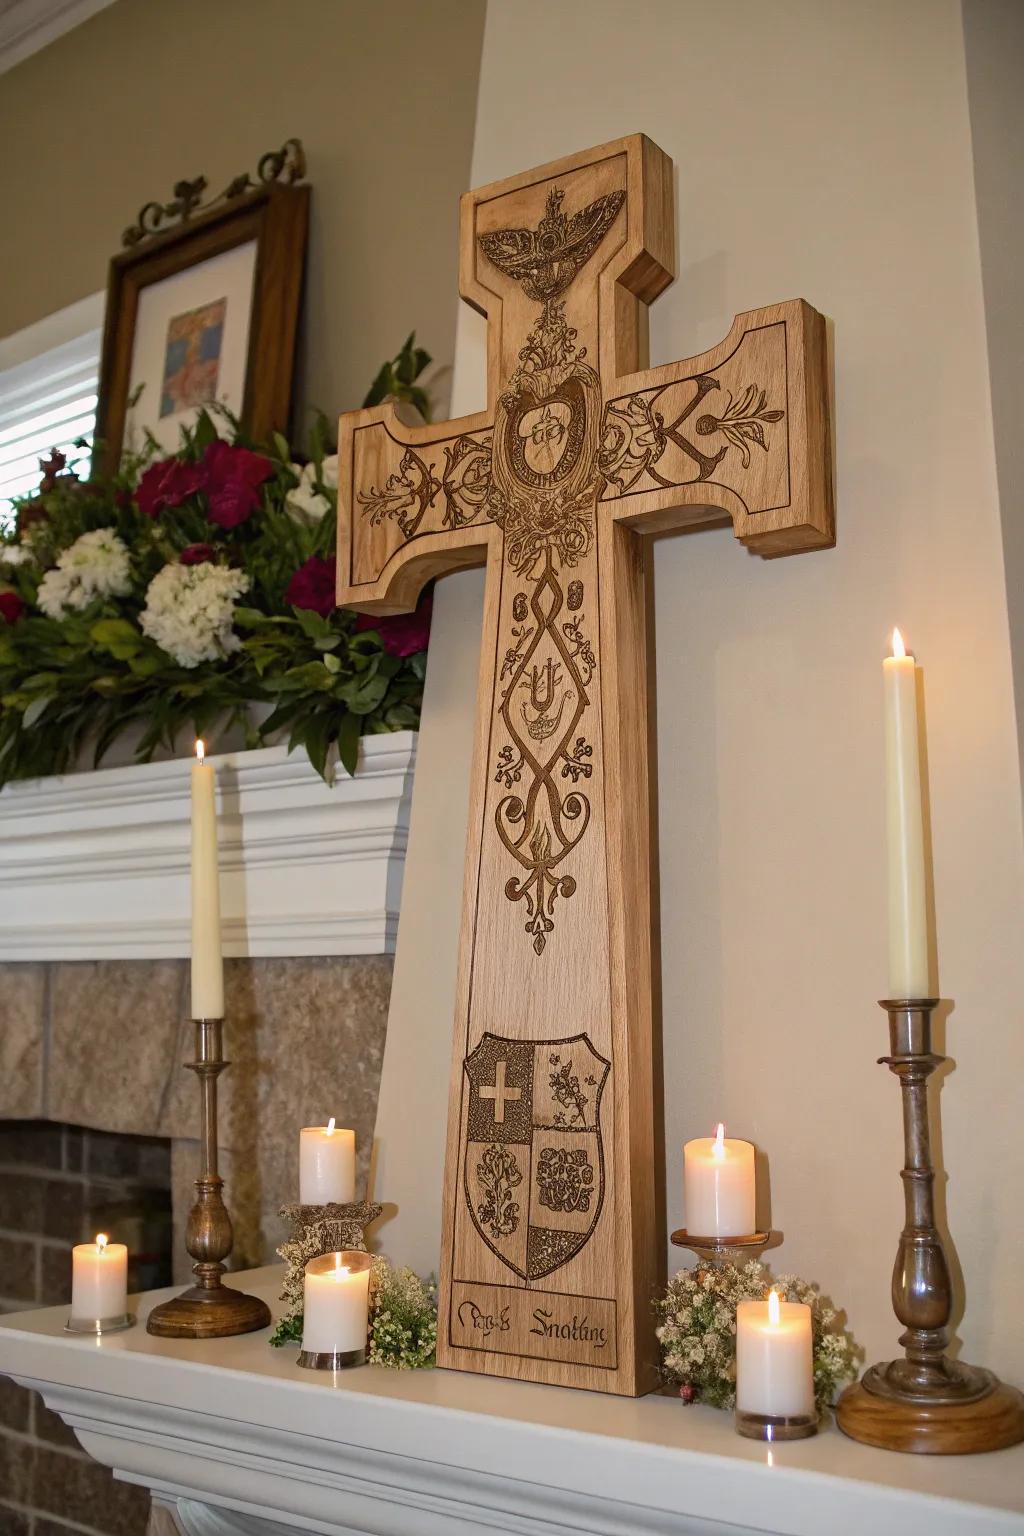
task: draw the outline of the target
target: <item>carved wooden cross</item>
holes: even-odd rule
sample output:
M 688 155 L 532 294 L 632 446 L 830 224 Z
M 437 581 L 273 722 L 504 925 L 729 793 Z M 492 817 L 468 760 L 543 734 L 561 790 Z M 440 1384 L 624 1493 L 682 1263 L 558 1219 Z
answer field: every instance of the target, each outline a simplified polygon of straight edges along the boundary
M 655 1384 L 655 1348 L 650 1300 L 662 1265 L 656 1190 L 652 1053 L 651 812 L 648 748 L 645 534 L 728 521 L 747 548 L 771 557 L 833 543 L 824 319 L 799 299 L 739 315 L 725 340 L 704 355 L 646 370 L 646 308 L 674 276 L 672 161 L 644 136 L 632 136 L 469 193 L 461 202 L 461 295 L 488 317 L 488 410 L 433 426 L 405 427 L 389 406 L 346 414 L 340 424 L 339 603 L 377 614 L 410 610 L 429 577 L 486 561 L 487 577 L 448 1130 L 438 1351 L 440 1365 L 636 1395 Z

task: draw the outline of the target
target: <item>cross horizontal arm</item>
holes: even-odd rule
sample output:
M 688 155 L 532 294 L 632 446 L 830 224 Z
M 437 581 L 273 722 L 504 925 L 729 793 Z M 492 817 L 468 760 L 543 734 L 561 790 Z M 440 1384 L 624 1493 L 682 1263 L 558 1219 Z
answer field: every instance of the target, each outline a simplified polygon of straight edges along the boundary
M 480 564 L 497 529 L 487 518 L 486 505 L 490 484 L 491 424 L 485 412 L 432 427 L 403 424 L 391 403 L 342 416 L 339 437 L 339 605 L 384 614 L 409 610 L 427 579 L 465 564 Z
M 605 481 L 600 500 L 611 508 L 614 519 L 649 532 L 716 523 L 730 516 L 738 539 L 764 557 L 827 547 L 834 542 L 828 423 L 826 335 L 824 318 L 803 300 L 797 300 L 740 314 L 723 342 L 704 354 L 617 380 L 606 403 L 602 447 L 598 462 Z

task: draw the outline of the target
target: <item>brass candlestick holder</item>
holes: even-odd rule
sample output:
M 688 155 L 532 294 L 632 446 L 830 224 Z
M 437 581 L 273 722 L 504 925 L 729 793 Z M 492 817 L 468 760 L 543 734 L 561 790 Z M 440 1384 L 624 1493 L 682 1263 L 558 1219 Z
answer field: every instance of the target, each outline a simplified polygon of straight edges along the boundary
M 836 1409 L 839 1426 L 849 1437 L 877 1447 L 917 1453 L 960 1454 L 995 1450 L 1024 1441 L 1024 1396 L 986 1370 L 947 1357 L 952 1297 L 948 1260 L 935 1220 L 927 1086 L 929 1077 L 945 1058 L 931 1052 L 931 1015 L 937 1000 L 883 1000 L 889 1017 L 890 1055 L 879 1059 L 901 1080 L 906 1165 L 903 1170 L 906 1216 L 892 1277 L 892 1307 L 906 1331 L 899 1337 L 906 1357 L 871 1367 L 860 1381 L 843 1394 Z
M 187 1220 L 186 1247 L 193 1260 L 194 1285 L 150 1312 L 146 1330 L 156 1336 L 178 1338 L 214 1338 L 246 1333 L 271 1325 L 269 1307 L 261 1300 L 225 1286 L 221 1280 L 233 1243 L 232 1223 L 222 1197 L 223 1181 L 218 1173 L 217 1077 L 230 1064 L 223 1059 L 223 1019 L 195 1020 L 196 1060 L 185 1065 L 199 1078 L 201 1098 L 201 1170 L 195 1182 L 196 1199 Z

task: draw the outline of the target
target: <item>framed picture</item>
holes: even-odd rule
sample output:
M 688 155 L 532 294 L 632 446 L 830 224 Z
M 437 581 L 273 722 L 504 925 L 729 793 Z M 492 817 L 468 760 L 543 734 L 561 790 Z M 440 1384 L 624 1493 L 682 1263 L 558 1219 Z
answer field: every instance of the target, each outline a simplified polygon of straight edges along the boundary
M 203 407 L 217 401 L 230 409 L 257 440 L 276 430 L 288 434 L 295 348 L 300 313 L 310 188 L 276 183 L 255 187 L 242 177 L 251 190 L 229 191 L 206 211 L 192 212 L 204 182 L 179 184 L 179 204 L 149 204 L 124 239 L 134 242 L 110 264 L 98 400 L 95 463 L 109 473 L 116 469 L 124 452 L 142 448 L 148 432 L 168 454 L 177 446 L 182 425 L 191 423 Z M 177 227 L 163 232 L 158 226 L 169 213 L 182 217 Z

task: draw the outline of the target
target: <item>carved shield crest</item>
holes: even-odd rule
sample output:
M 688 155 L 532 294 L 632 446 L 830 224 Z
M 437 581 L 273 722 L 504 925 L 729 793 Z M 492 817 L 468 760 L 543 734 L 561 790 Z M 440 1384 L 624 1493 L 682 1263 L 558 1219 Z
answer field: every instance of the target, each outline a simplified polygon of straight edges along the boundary
M 518 1041 L 487 1032 L 463 1064 L 470 1089 L 464 1175 L 465 1194 L 473 1223 L 484 1242 L 522 1280 L 541 1280 L 576 1256 L 594 1232 L 603 1204 L 606 1184 L 600 1106 L 611 1063 L 598 1053 L 585 1032 L 562 1040 Z

